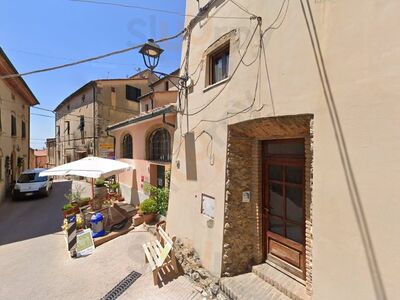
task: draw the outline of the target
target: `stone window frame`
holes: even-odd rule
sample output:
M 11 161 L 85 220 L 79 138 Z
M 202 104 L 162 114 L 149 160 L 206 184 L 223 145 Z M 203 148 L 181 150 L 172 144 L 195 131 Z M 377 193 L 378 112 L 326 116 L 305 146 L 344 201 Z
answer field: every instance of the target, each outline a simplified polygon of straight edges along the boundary
M 11 111 L 11 117 L 10 122 L 11 120 L 10 133 L 11 137 L 13 137 L 13 138 L 17 137 L 17 116 L 15 112 L 13 111 Z
M 205 78 L 205 84 L 203 92 L 205 92 L 212 88 L 221 84 L 229 80 L 231 76 L 232 72 L 232 68 L 230 68 L 231 64 L 232 56 L 231 49 L 235 49 L 232 44 L 234 39 L 237 35 L 237 31 L 238 30 L 234 29 L 223 35 L 215 41 L 205 50 L 203 55 L 203 59 L 206 63 Z M 212 83 L 211 74 L 211 61 L 213 56 L 227 48 L 228 46 L 229 48 L 228 74 L 227 77 L 217 82 Z
M 24 139 L 25 139 L 27 135 L 26 134 L 27 129 L 26 126 L 26 122 L 23 118 L 21 121 L 21 138 Z

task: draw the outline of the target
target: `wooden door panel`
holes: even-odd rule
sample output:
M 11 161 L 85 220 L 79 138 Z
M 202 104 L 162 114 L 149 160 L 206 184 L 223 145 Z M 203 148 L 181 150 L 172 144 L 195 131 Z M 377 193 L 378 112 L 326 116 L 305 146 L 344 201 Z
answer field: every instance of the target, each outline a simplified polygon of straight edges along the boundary
M 263 187 L 263 215 L 265 235 L 265 242 L 266 258 L 293 274 L 301 278 L 305 278 L 305 244 L 304 191 L 304 173 L 305 163 L 304 156 L 299 153 L 295 155 L 286 155 L 284 147 L 286 146 L 278 141 L 279 149 L 275 146 L 275 151 L 278 155 L 267 153 L 263 150 L 268 156 L 264 158 Z M 266 144 L 267 148 L 270 140 Z M 287 146 L 290 142 L 285 142 Z
M 276 256 L 295 267 L 302 270 L 302 256 L 304 251 L 304 247 L 300 244 L 295 243 L 292 241 L 276 234 L 268 232 L 268 249 L 269 249 L 268 253 Z

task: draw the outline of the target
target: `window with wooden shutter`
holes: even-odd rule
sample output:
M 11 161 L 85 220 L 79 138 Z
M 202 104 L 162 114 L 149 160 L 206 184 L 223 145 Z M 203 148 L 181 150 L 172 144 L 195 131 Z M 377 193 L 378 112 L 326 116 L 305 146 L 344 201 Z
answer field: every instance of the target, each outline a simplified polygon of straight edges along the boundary
M 22 120 L 21 125 L 21 136 L 22 138 L 26 138 L 26 126 L 25 121 Z
M 17 134 L 16 118 L 16 116 L 12 115 L 11 116 L 11 134 L 12 136 L 16 136 Z
M 138 98 L 141 97 L 141 90 L 137 88 L 132 86 L 126 85 L 126 99 L 128 100 L 137 101 Z

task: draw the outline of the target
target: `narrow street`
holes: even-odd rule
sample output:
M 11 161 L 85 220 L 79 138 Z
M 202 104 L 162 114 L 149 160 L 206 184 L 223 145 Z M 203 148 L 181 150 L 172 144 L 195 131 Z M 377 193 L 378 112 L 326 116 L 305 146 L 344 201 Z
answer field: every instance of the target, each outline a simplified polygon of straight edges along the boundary
M 0 299 L 99 299 L 103 297 L 124 278 L 133 271 L 143 274 L 119 299 L 193 299 L 199 296 L 188 279 L 182 276 L 159 288 L 153 285 L 151 272 L 144 259 L 142 244 L 154 237 L 140 226 L 127 234 L 105 244 L 96 249 L 92 255 L 78 259 L 71 259 L 66 249 L 64 236 L 61 230 L 62 217 L 61 208 L 65 201 L 64 196 L 69 190 L 71 186 L 71 181 L 54 182 L 53 191 L 48 198 L 31 199 L 16 201 L 6 200 L 0 207 Z

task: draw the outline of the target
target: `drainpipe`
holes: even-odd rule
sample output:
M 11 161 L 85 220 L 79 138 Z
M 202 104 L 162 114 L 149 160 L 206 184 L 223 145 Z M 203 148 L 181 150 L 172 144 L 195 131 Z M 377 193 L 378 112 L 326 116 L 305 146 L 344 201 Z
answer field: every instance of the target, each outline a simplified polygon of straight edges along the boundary
M 27 132 L 28 140 L 28 156 L 27 169 L 30 169 L 30 128 L 31 124 L 30 119 L 30 111 L 31 107 L 29 105 L 28 107 L 28 115 L 29 123 Z M 1 165 L 0 168 L 2 167 Z M 26 131 L 26 128 L 25 129 Z
M 96 120 L 95 116 L 96 110 L 96 82 L 93 82 L 93 156 L 96 156 Z
M 176 127 L 174 124 L 167 122 L 165 117 L 165 113 L 163 113 L 163 119 L 162 120 L 164 125 L 167 125 L 174 128 Z
M 116 159 L 116 149 L 115 151 L 116 147 L 116 137 L 110 134 L 108 130 L 106 130 L 106 133 L 108 137 L 112 137 L 113 139 L 113 145 L 114 159 Z

